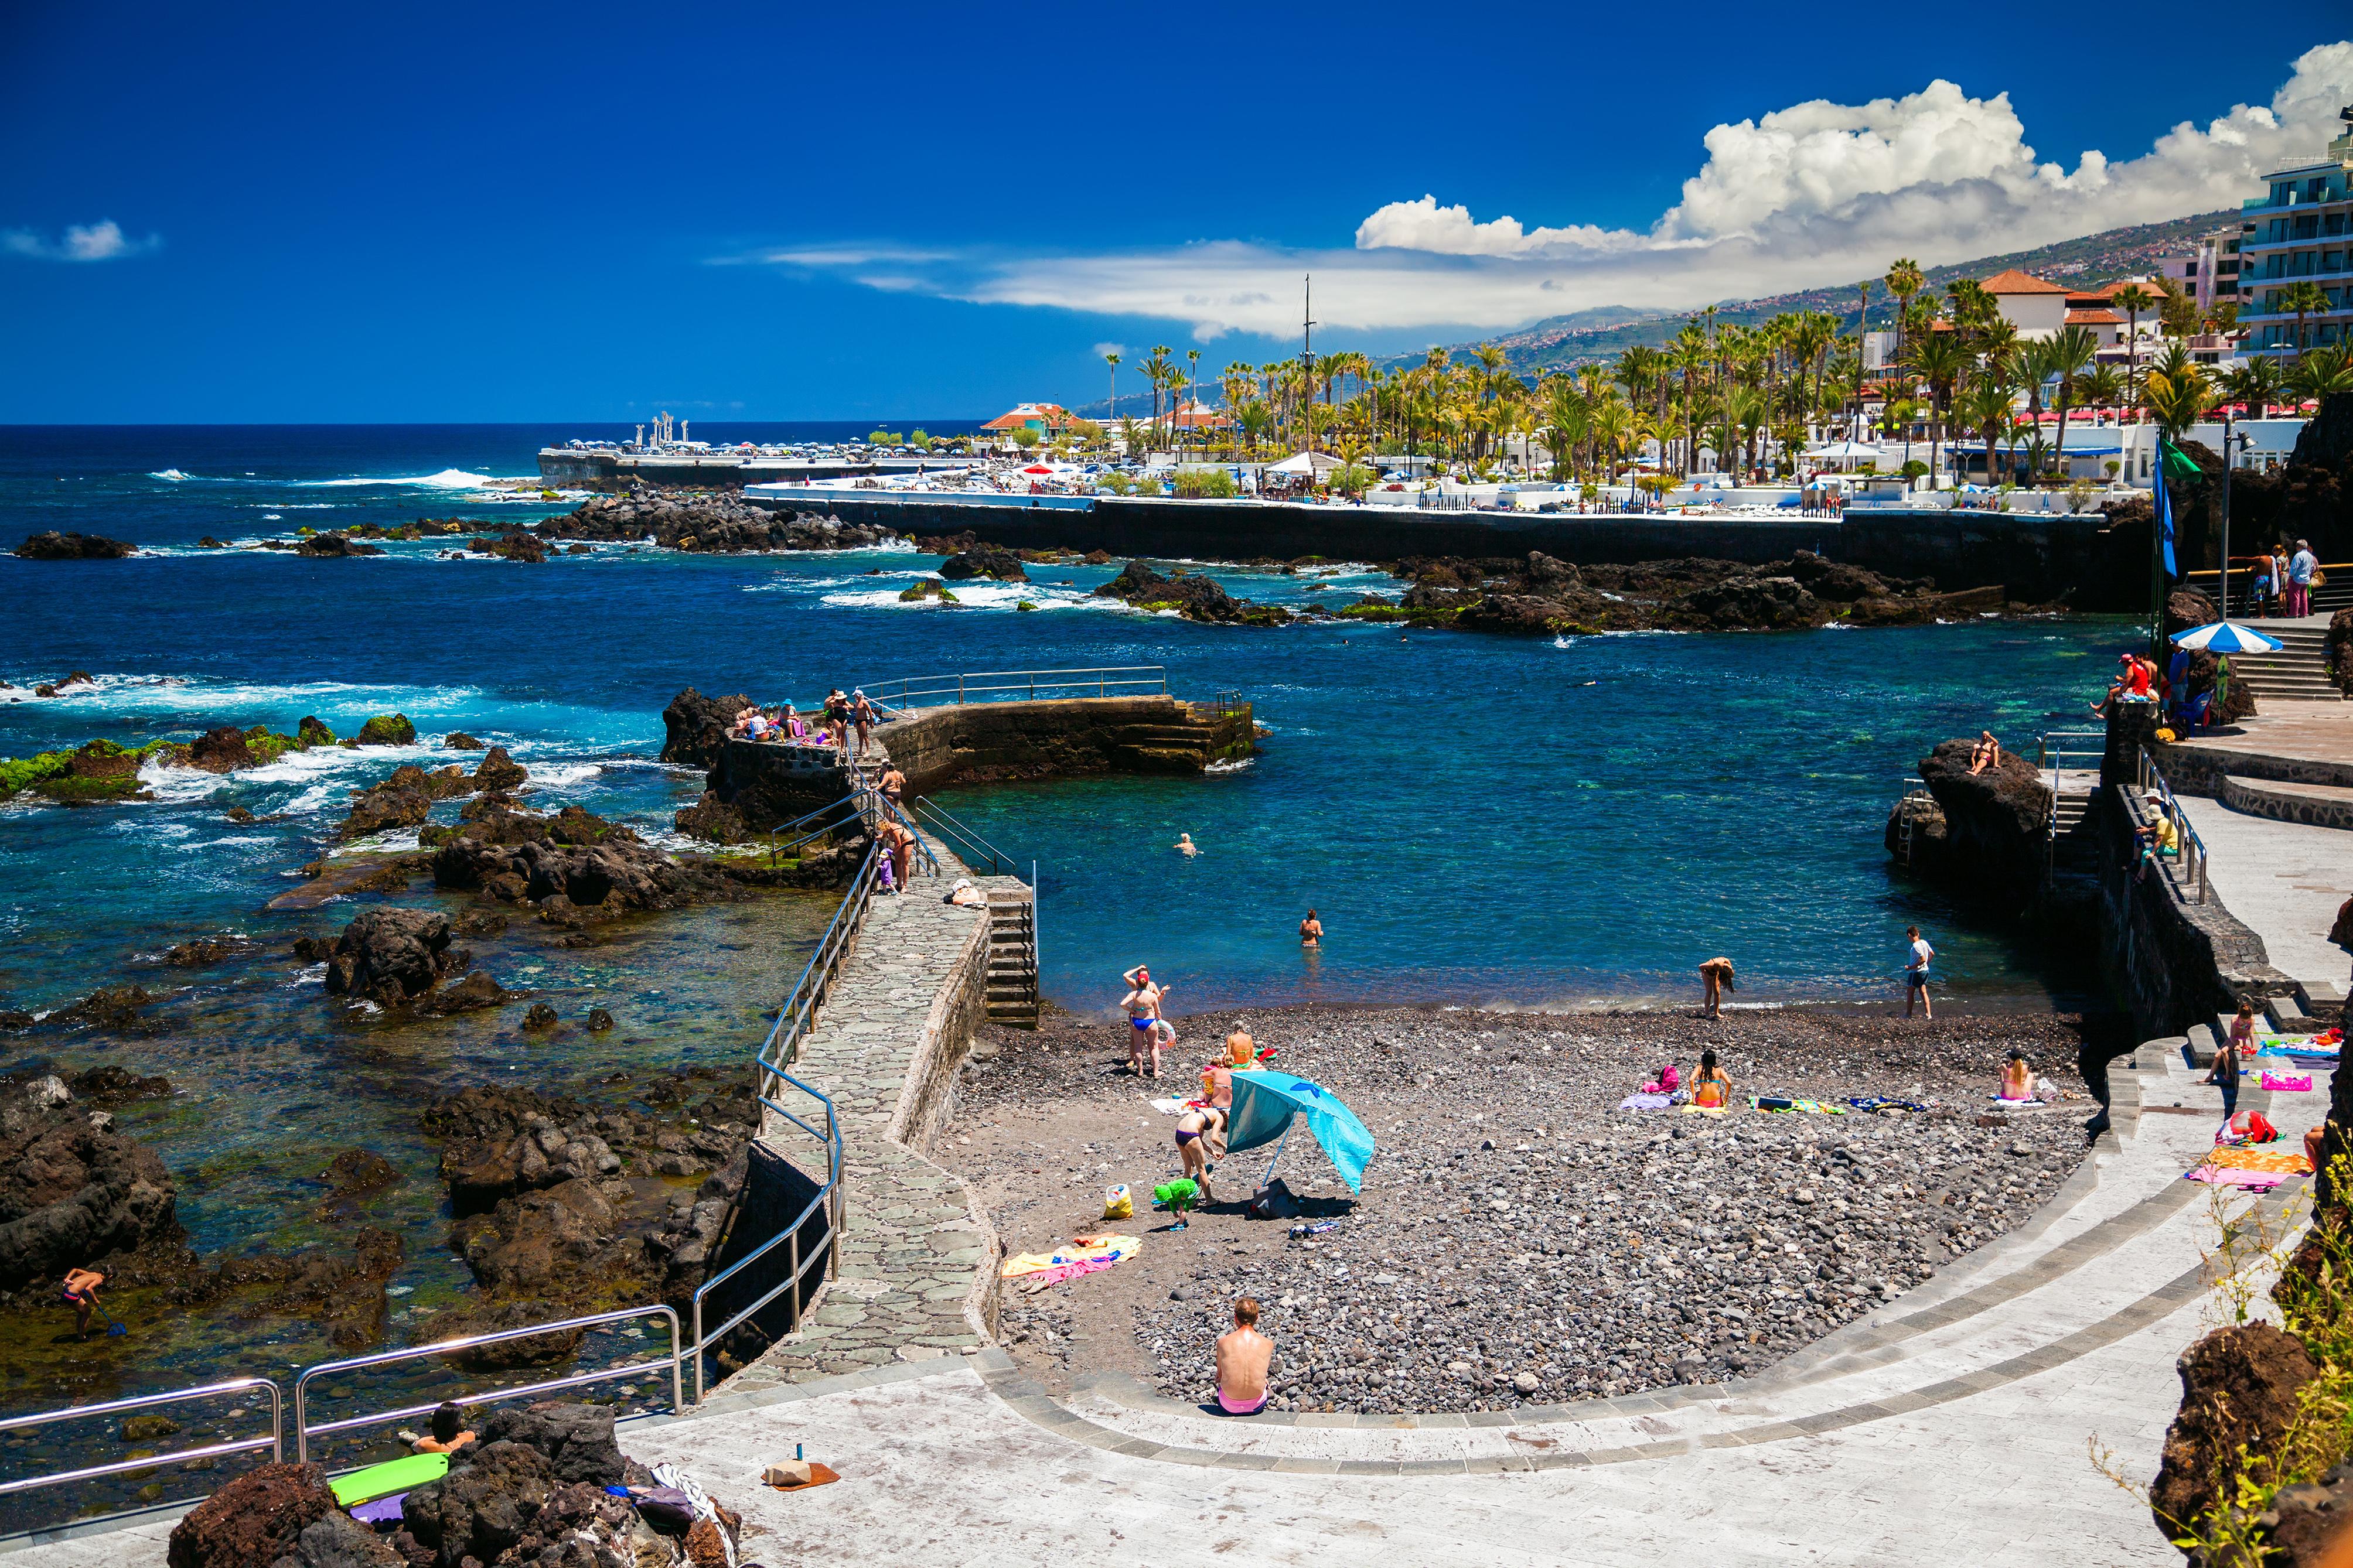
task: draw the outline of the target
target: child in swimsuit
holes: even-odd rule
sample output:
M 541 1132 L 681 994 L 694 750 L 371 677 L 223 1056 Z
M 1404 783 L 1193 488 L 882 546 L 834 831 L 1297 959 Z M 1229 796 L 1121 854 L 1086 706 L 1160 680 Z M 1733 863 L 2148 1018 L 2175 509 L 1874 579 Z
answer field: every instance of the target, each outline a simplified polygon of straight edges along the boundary
M 1715 1053 L 1710 1050 L 1703 1053 L 1699 1068 L 1693 1079 L 1692 1104 L 1704 1108 L 1721 1109 L 1728 1103 L 1730 1091 L 1728 1077 L 1719 1068 Z

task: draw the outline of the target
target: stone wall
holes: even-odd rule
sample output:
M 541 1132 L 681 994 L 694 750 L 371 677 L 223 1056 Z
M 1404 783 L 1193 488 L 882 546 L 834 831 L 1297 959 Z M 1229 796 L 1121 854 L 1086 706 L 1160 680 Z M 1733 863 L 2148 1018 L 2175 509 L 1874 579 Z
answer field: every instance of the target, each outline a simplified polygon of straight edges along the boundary
M 2100 823 L 2100 937 L 2104 976 L 2120 995 L 2143 1036 L 2182 1034 L 2200 1023 L 2211 1027 L 2216 1014 L 2235 1009 L 2238 998 L 2292 995 L 2295 980 L 2270 965 L 2262 939 L 2211 897 L 2201 905 L 2180 861 L 2161 860 L 2143 879 L 2134 875 L 2139 850 L 2132 829 L 2147 820 L 2146 808 L 2137 790 L 2113 784 L 2105 787 Z
M 2000 585 L 2012 600 L 2039 603 L 2066 598 L 2078 610 L 2131 610 L 2146 601 L 2147 531 L 2112 527 L 2105 518 L 1885 508 L 1853 509 L 1842 520 L 1477 511 L 1100 497 L 1087 509 L 1026 509 L 938 502 L 863 501 L 846 494 L 826 503 L 842 521 L 875 524 L 911 533 L 972 532 L 986 542 L 1018 549 L 1063 547 L 1153 558 L 1241 561 L 1316 555 L 1331 559 L 1393 561 L 1411 556 L 1525 557 L 1532 550 L 1583 563 L 1620 563 L 1701 555 L 1754 564 L 1787 559 L 1800 548 L 1896 577 L 1933 576 L 1946 592 Z
M 2315 759 L 2277 757 L 2209 746 L 2191 741 L 2169 744 L 2152 742 L 2149 749 L 2171 788 L 2179 794 L 2223 798 L 2226 776 L 2293 783 L 2353 787 L 2353 763 L 2335 763 Z

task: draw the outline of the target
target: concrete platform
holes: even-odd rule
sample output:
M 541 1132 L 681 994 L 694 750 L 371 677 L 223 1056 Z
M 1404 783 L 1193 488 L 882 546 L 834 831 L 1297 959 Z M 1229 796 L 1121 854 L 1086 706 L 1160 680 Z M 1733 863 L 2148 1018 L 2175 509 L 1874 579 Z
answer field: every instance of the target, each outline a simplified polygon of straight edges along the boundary
M 2229 911 L 2262 936 L 2271 965 L 2300 981 L 2345 982 L 2353 959 L 2326 940 L 2338 909 L 2353 892 L 2353 856 L 2340 829 L 2249 816 L 2211 799 L 2178 795 L 2176 798 L 2209 852 L 2208 873 L 2213 891 Z
M 687 1419 L 631 1424 L 623 1447 L 643 1460 L 675 1459 L 748 1518 L 747 1561 L 989 1565 L 1284 1563 L 1691 1564 L 2178 1564 L 2141 1505 L 2093 1468 L 2092 1452 L 2105 1449 L 2124 1476 L 2146 1480 L 2179 1395 L 2174 1358 L 2230 1309 L 2209 1289 L 2200 1253 L 2213 1236 L 2213 1207 L 2250 1201 L 2179 1179 L 2210 1143 L 2220 1100 L 2172 1051 L 2143 1047 L 2137 1068 L 2116 1070 L 2116 1131 L 2028 1223 L 1885 1307 L 1749 1381 L 1559 1406 L 1420 1417 L 1275 1415 L 1227 1420 L 1107 1378 L 1058 1403 L 994 1349 L 718 1399 Z M 154 1568 L 167 1521 L 27 1550 L 25 1568 Z M 841 1473 L 840 1484 L 789 1497 L 759 1487 L 759 1468 L 799 1443 Z M 2328 1077 L 2309 1094 L 2242 1093 L 2295 1140 L 2326 1112 Z
M 2353 786 L 2244 779 L 2234 775 L 2225 777 L 2220 799 L 2228 806 L 2245 815 L 2341 830 L 2353 829 Z

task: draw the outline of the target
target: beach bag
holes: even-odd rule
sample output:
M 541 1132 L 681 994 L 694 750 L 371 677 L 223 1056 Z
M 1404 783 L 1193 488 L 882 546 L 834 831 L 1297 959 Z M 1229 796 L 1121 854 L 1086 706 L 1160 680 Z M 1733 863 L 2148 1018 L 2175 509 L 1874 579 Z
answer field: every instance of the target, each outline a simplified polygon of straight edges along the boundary
M 1105 1191 L 1103 1219 L 1130 1219 L 1134 1215 L 1131 1189 L 1126 1184 L 1112 1185 Z
M 1662 1067 L 1659 1079 L 1661 1091 L 1672 1095 L 1679 1089 L 1680 1081 L 1678 1070 L 1674 1065 L 1671 1063 Z
M 1294 1217 L 1302 1212 L 1298 1201 L 1282 1178 L 1276 1177 L 1252 1196 L 1246 1210 L 1248 1217 L 1255 1219 L 1286 1219 Z
M 2227 1131 L 2242 1138 L 2246 1143 L 2263 1143 L 2279 1141 L 2281 1133 L 2261 1112 L 2250 1110 L 2237 1113 L 2228 1124 Z

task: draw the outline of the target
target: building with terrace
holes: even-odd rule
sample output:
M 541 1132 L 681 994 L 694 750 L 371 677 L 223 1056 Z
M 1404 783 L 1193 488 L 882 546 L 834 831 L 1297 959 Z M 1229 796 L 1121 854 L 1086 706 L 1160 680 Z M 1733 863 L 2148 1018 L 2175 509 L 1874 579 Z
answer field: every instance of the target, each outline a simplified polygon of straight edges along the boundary
M 2242 302 L 2239 322 L 2251 332 L 2244 353 L 2287 355 L 2307 346 L 2343 343 L 2353 328 L 2353 123 L 2318 160 L 2269 173 L 2267 194 L 2244 203 L 2240 277 Z M 2353 106 L 2340 110 L 2340 119 L 2353 122 Z

